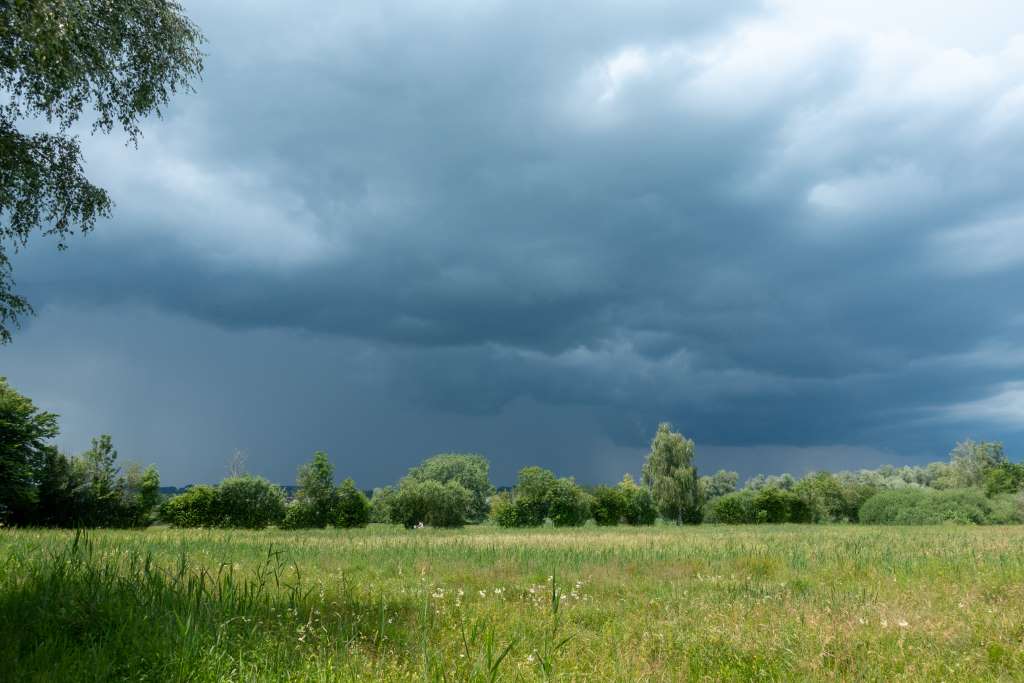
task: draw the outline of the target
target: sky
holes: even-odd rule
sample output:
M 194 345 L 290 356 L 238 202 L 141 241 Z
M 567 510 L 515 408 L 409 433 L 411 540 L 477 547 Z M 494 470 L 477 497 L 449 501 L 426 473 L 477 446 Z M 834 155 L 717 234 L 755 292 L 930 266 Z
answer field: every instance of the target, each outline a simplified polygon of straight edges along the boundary
M 234 451 L 246 452 L 249 470 L 285 484 L 317 448 L 328 451 L 339 473 L 368 488 L 396 481 L 410 466 L 439 451 L 478 452 L 490 457 L 494 482 L 511 485 L 518 468 L 536 463 L 590 485 L 638 472 L 658 422 L 667 421 L 696 441 L 699 470 L 736 469 L 743 475 L 912 464 L 944 459 L 958 439 L 1001 440 L 1014 460 L 1024 451 L 1024 201 L 1024 10 L 1018 0 L 951 3 L 845 0 L 546 2 L 376 0 L 339 3 L 188 0 L 185 10 L 207 36 L 205 73 L 196 93 L 177 97 L 162 120 L 147 120 L 137 150 L 120 135 L 82 135 L 88 175 L 114 197 L 114 216 L 61 252 L 40 236 L 13 259 L 17 284 L 38 311 L 0 352 L 0 373 L 42 407 L 61 414 L 60 446 L 78 453 L 99 433 L 111 433 L 122 459 L 156 463 L 166 485 L 220 480 Z

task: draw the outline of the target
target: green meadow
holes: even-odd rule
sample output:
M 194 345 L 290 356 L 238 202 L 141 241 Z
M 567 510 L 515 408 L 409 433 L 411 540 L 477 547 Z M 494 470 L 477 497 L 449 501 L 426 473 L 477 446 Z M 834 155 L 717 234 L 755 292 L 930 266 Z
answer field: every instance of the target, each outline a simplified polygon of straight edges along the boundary
M 117 531 L 0 530 L 0 662 L 5 680 L 246 681 L 424 680 L 428 681 L 923 680 L 1022 680 L 1024 669 L 1024 527 L 737 526 L 498 529 L 487 525 L 452 531 L 373 525 L 356 530 L 266 531 L 149 529 Z

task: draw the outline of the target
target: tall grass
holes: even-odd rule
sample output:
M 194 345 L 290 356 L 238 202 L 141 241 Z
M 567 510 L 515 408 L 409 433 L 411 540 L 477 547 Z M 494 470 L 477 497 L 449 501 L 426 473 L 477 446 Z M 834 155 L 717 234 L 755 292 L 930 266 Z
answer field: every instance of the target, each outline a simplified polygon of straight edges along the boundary
M 215 680 L 482 680 L 1024 680 L 1024 532 L 1022 528 L 759 527 L 719 528 L 608 528 L 509 530 L 480 527 L 456 531 L 404 530 L 384 526 L 352 531 L 254 532 L 195 530 L 97 531 L 82 535 L 62 531 L 2 530 L 0 539 L 0 679 L 17 681 L 94 680 L 210 681 Z

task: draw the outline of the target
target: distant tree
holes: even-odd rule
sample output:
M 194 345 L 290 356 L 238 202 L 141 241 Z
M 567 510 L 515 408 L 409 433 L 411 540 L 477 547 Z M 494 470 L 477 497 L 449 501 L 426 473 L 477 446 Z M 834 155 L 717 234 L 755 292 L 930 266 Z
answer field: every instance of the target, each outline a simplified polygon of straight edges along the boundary
M 701 492 L 702 496 L 705 501 L 722 496 L 735 491 L 737 486 L 739 476 L 737 472 L 723 470 L 719 470 L 715 474 L 708 476 L 703 476 L 699 478 Z
M 602 486 L 598 486 L 593 490 L 592 513 L 595 522 L 601 526 L 614 526 L 620 523 L 625 513 L 626 505 L 626 499 L 621 489 L 617 487 Z
M 981 524 L 1015 522 L 1021 519 L 1012 512 L 1008 520 L 1002 505 L 1003 501 L 994 501 L 988 498 L 979 490 L 974 488 L 937 490 L 920 487 L 907 487 L 902 489 L 881 491 L 865 502 L 860 511 L 861 522 L 869 524 L 892 524 L 903 525 L 936 524 L 948 522 L 964 524 Z
M 416 482 L 434 481 L 444 484 L 455 481 L 469 492 L 471 497 L 465 515 L 466 521 L 477 522 L 486 519 L 488 512 L 488 498 L 496 492 L 489 479 L 489 462 L 482 455 L 472 454 L 444 453 L 429 458 L 420 465 L 411 469 L 407 476 Z
M 371 514 L 370 521 L 376 523 L 398 523 L 398 520 L 393 519 L 392 511 L 394 499 L 397 493 L 397 489 L 391 485 L 374 489 L 370 500 L 371 506 Z
M 745 489 L 711 499 L 706 504 L 705 508 L 704 521 L 715 524 L 751 524 L 758 522 L 758 516 L 754 506 L 754 500 L 757 494 L 754 490 Z
M 231 478 L 244 476 L 247 472 L 247 466 L 248 456 L 246 452 L 240 449 L 236 449 L 229 460 L 227 467 L 227 477 Z
M 279 524 L 280 528 L 289 530 L 319 528 L 314 517 L 314 511 L 312 507 L 294 498 L 286 503 L 284 516 Z
M 535 466 L 530 466 L 521 469 L 518 474 L 517 483 L 513 490 L 513 496 L 517 526 L 541 526 L 549 515 L 550 495 L 558 480 L 550 470 Z
M 992 496 L 1009 493 L 1015 493 L 1024 489 L 1024 464 L 1006 462 L 986 470 L 984 478 L 984 488 L 987 495 Z
M 356 487 L 353 480 L 349 478 L 344 480 L 338 489 L 338 500 L 336 516 L 334 522 L 335 526 L 342 528 L 364 527 L 369 523 L 371 507 L 369 501 L 363 492 Z
M 760 474 L 756 475 L 747 481 L 744 487 L 746 489 L 757 491 L 767 488 L 773 488 L 786 491 L 793 489 L 797 481 L 790 473 L 784 473 L 780 475 L 768 475 Z
M 49 442 L 59 434 L 57 415 L 42 410 L 36 407 L 31 400 L 14 390 L 7 382 L 6 378 L 0 377 L 0 521 L 5 521 L 12 515 L 31 516 L 36 500 L 35 479 L 47 456 L 54 448 Z
M 116 463 L 118 454 L 113 445 L 111 435 L 104 434 L 92 439 L 91 447 L 73 460 L 73 465 L 85 488 L 84 523 L 88 526 L 122 526 L 121 520 L 126 493 L 124 481 L 119 477 L 119 467 Z
M 678 523 L 700 523 L 701 498 L 696 469 L 693 465 L 694 442 L 673 431 L 669 423 L 661 423 L 658 428 L 642 471 L 644 483 L 650 488 L 659 513 L 666 519 Z
M 99 217 L 109 216 L 112 204 L 108 194 L 85 178 L 79 140 L 68 132 L 84 112 L 94 115 L 93 131 L 108 133 L 117 125 L 124 129 L 132 143 L 139 141 L 141 119 L 153 113 L 159 116 L 177 90 L 187 89 L 200 72 L 202 35 L 173 0 L 8 0 L 0 3 L 0 92 L 8 101 L 0 104 L 0 232 L 0 341 L 10 341 L 9 324 L 17 325 L 19 316 L 32 312 L 27 301 L 14 293 L 8 250 L 24 247 L 34 230 L 57 237 L 59 249 L 75 231 L 88 232 Z M 18 126 L 36 128 L 40 122 L 56 125 L 56 132 L 23 132 Z
M 158 471 L 154 465 L 149 465 L 144 469 L 137 463 L 130 463 L 125 471 L 123 488 L 124 494 L 125 520 L 128 526 L 138 527 L 147 526 L 154 521 L 154 517 L 160 502 L 160 480 Z
M 225 527 L 259 529 L 282 522 L 286 513 L 285 495 L 281 488 L 273 485 L 261 477 L 248 475 L 241 477 L 232 477 L 224 480 L 216 487 L 216 505 L 220 525 Z
M 517 508 L 511 494 L 503 491 L 493 496 L 490 500 L 490 510 L 489 514 L 492 521 L 502 527 L 512 527 L 527 526 L 520 523 L 520 521 Z
M 408 528 L 422 524 L 434 527 L 460 527 L 466 523 L 465 517 L 472 495 L 462 486 L 453 480 L 443 484 L 435 480 L 417 481 L 407 477 L 401 484 L 392 504 L 392 519 Z
M 856 521 L 856 512 L 850 508 L 846 493 L 835 475 L 822 471 L 809 474 L 799 481 L 793 488 L 793 492 L 804 501 L 810 509 L 814 522 Z
M 1006 465 L 1009 461 L 1003 450 L 1003 444 L 996 442 L 976 442 L 969 440 L 956 444 L 950 455 L 950 465 L 953 471 L 953 478 L 957 487 L 962 488 L 976 487 L 981 488 L 985 486 L 988 471 Z
M 334 467 L 330 462 L 326 453 L 322 451 L 316 451 L 311 462 L 304 464 L 299 468 L 297 476 L 298 489 L 295 504 L 302 509 L 299 514 L 304 526 L 322 528 L 335 521 L 340 503 L 340 496 L 334 482 Z
M 159 511 L 159 518 L 173 526 L 182 528 L 197 527 L 214 527 L 222 525 L 222 516 L 219 509 L 218 492 L 215 487 L 206 485 L 191 486 L 185 491 L 164 501 L 161 505 Z
M 649 525 L 654 524 L 657 518 L 657 509 L 650 491 L 647 487 L 642 487 L 636 484 L 631 475 L 627 473 L 616 487 L 623 496 L 624 506 L 623 517 L 627 524 L 634 525 Z
M 914 481 L 907 482 L 940 490 L 953 489 L 960 486 L 960 475 L 952 464 L 947 462 L 934 462 L 928 464 Z M 892 486 L 880 486 L 876 488 L 897 488 Z M 884 472 L 884 467 L 879 469 Z
M 85 492 L 84 483 L 73 466 L 71 458 L 54 448 L 48 448 L 37 476 L 38 501 L 31 523 L 42 526 L 61 527 L 74 526 L 81 518 Z
M 578 526 L 584 524 L 590 515 L 590 508 L 587 494 L 572 477 L 557 479 L 548 491 L 547 498 L 547 513 L 555 526 Z

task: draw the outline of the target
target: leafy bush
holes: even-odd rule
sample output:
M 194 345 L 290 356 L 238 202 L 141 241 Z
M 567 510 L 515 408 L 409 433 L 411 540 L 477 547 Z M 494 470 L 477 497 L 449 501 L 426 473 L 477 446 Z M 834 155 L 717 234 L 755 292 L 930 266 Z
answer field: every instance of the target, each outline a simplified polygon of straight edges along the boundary
M 773 487 L 768 487 L 757 491 L 753 498 L 752 503 L 756 523 L 807 523 L 812 521 L 812 512 L 810 506 L 796 494 L 792 492 Z
M 729 524 L 773 523 L 807 523 L 813 521 L 813 513 L 808 503 L 795 493 L 772 486 L 756 490 L 746 489 L 719 497 L 708 502 L 705 506 L 705 521 L 710 523 Z
M 293 513 L 290 519 L 286 518 L 286 524 L 302 524 L 291 528 L 323 528 L 333 523 L 338 514 L 339 494 L 334 484 L 334 468 L 325 452 L 317 451 L 310 462 L 299 467 L 297 478 L 299 489 L 296 497 L 298 505 L 288 508 Z
M 227 527 L 257 529 L 283 522 L 286 512 L 286 506 L 284 493 L 281 488 L 273 485 L 264 478 L 247 475 L 224 479 L 216 489 L 217 507 L 219 515 L 219 525 Z
M 621 489 L 601 485 L 595 488 L 593 492 L 592 513 L 596 523 L 601 526 L 614 526 L 619 524 L 625 514 L 626 500 Z
M 516 506 L 511 495 L 507 492 L 500 492 L 490 498 L 490 510 L 489 515 L 491 520 L 499 526 L 507 528 L 510 528 L 519 526 Z
M 319 528 L 317 511 L 314 506 L 303 500 L 296 499 L 287 503 L 284 517 L 279 526 L 283 529 L 298 529 Z
M 1015 494 L 1000 494 L 990 498 L 991 511 L 989 515 L 989 523 L 994 524 L 1013 524 L 1024 523 L 1024 493 L 1019 493 Z
M 555 526 L 578 526 L 584 524 L 589 517 L 589 503 L 587 495 L 579 485 L 571 478 L 563 478 L 557 480 L 548 491 L 547 500 L 547 513 Z
M 162 520 L 176 527 L 211 527 L 218 526 L 219 521 L 217 492 L 214 487 L 206 485 L 198 485 L 191 487 L 184 492 L 165 500 L 159 510 L 159 515 Z
M 793 492 L 809 506 L 813 522 L 825 522 L 848 521 L 856 519 L 856 511 L 850 509 L 849 500 L 841 483 L 834 475 L 828 472 L 815 472 L 804 477 L 793 487 Z
M 991 502 L 982 491 L 975 489 L 954 489 L 931 493 L 926 499 L 924 508 L 926 523 L 952 522 L 963 524 L 984 524 L 989 523 L 992 510 Z
M 463 516 L 467 521 L 480 522 L 488 517 L 488 498 L 496 491 L 489 480 L 489 462 L 482 455 L 447 453 L 433 456 L 409 471 L 407 478 L 418 482 L 433 481 L 443 484 L 454 482 L 460 485 L 471 495 Z
M 122 471 L 117 464 L 117 453 L 108 434 L 92 439 L 92 447 L 79 456 L 69 457 L 53 449 L 47 449 L 38 463 L 36 473 L 36 504 L 30 515 L 16 521 L 49 526 L 105 527 L 127 528 L 148 526 L 153 521 L 160 500 L 158 471 L 152 465 L 144 469 L 136 463 L 131 463 Z
M 657 518 L 657 509 L 651 492 L 647 488 L 637 485 L 629 474 L 626 474 L 623 479 L 617 486 L 623 497 L 624 504 L 623 517 L 626 523 L 632 525 L 653 525 Z
M 370 503 L 363 492 L 356 487 L 352 479 L 345 479 L 338 489 L 338 500 L 336 517 L 334 521 L 335 525 L 341 528 L 365 527 L 370 522 Z
M 710 523 L 725 524 L 744 524 L 755 523 L 757 519 L 754 503 L 755 493 L 749 490 L 745 490 L 727 494 L 711 500 L 705 505 L 705 521 Z
M 36 491 L 33 482 L 36 478 L 35 465 L 43 459 L 46 453 L 54 448 L 49 442 L 58 435 L 59 431 L 56 414 L 46 412 L 36 407 L 30 399 L 20 394 L 7 383 L 6 378 L 0 376 L 0 522 L 11 520 L 17 522 L 26 521 L 35 516 Z
M 463 486 L 453 481 L 444 484 L 431 480 L 419 482 L 405 479 L 393 499 L 391 516 L 393 521 L 403 524 L 407 529 L 421 524 L 437 527 L 458 527 L 465 524 L 465 516 L 471 495 Z
M 916 487 L 909 487 L 879 492 L 866 501 L 860 511 L 860 522 L 871 524 L 903 524 L 907 525 L 936 524 L 947 522 L 969 524 L 1003 523 L 1014 518 L 1015 512 L 1007 499 L 989 500 L 979 489 L 952 489 L 939 491 Z
M 739 476 L 737 472 L 733 471 L 719 470 L 715 474 L 707 476 L 700 476 L 699 482 L 702 498 L 706 501 L 735 492 Z
M 393 485 L 373 489 L 371 500 L 370 519 L 371 522 L 384 524 L 397 523 L 392 514 L 393 503 L 398 490 Z
M 551 492 L 558 480 L 551 471 L 531 465 L 520 470 L 515 487 L 511 495 L 495 500 L 502 507 L 494 518 L 501 526 L 528 527 L 535 527 L 543 524 L 548 515 L 551 501 Z

